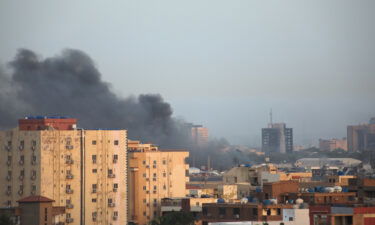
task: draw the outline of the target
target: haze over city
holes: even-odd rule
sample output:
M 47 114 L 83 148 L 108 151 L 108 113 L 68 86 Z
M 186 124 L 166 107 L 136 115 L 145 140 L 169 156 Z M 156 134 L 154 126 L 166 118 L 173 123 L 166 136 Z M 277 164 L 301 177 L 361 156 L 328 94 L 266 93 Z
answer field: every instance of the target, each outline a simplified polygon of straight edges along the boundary
M 57 2 L 45 1 L 29 2 L 1 1 L 0 6 L 0 61 L 3 69 L 8 70 L 7 63 L 14 58 L 19 48 L 26 48 L 36 52 L 42 58 L 56 56 L 65 48 L 81 50 L 90 56 L 101 73 L 103 80 L 110 83 L 113 90 L 123 97 L 147 93 L 160 93 L 173 109 L 173 116 L 204 125 L 210 129 L 211 136 L 227 138 L 231 143 L 260 146 L 260 128 L 266 126 L 269 120 L 269 109 L 273 109 L 275 122 L 285 122 L 294 129 L 296 144 L 315 144 L 318 138 L 340 138 L 346 136 L 346 125 L 366 122 L 374 113 L 375 107 L 373 103 L 375 76 L 374 56 L 375 48 L 372 42 L 375 38 L 374 17 L 373 11 L 375 3 L 369 0 L 357 2 L 340 0 L 304 2 L 296 1 L 234 1 L 191 1 L 183 2 L 169 1 L 157 2 L 149 1 L 81 2 L 71 1 Z

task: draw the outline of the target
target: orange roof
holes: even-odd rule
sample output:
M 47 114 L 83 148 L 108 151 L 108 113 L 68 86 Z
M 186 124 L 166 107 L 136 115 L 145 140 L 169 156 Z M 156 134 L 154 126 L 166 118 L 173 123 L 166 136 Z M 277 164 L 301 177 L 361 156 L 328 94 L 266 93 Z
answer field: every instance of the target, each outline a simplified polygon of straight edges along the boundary
M 44 202 L 53 202 L 55 201 L 46 197 L 40 196 L 28 196 L 30 197 L 26 197 L 19 200 L 16 202 L 23 203 L 27 203 Z

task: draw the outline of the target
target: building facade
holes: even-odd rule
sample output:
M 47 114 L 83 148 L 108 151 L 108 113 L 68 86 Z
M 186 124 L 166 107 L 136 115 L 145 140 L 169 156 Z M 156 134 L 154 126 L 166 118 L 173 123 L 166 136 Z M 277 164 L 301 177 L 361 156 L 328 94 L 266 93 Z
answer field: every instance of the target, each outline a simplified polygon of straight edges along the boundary
M 285 153 L 289 153 L 293 151 L 293 129 L 291 128 L 286 128 L 286 124 L 284 123 L 270 123 L 268 128 L 263 128 L 262 131 L 262 148 L 263 152 L 270 153 L 274 152 Z
M 19 121 L 19 127 L 9 131 L 0 131 L 0 145 L 3 149 L 3 157 L 0 157 L 0 164 L 3 169 L 0 172 L 0 177 L 4 179 L 0 186 L 0 193 L 5 193 L 0 196 L 0 205 L 14 207 L 18 205 L 17 200 L 30 195 L 41 195 L 54 200 L 53 206 L 62 206 L 66 208 L 65 214 L 56 216 L 54 223 L 62 222 L 66 224 L 125 224 L 127 220 L 127 180 L 126 173 L 127 161 L 126 144 L 127 134 L 126 130 L 90 130 L 76 129 L 76 120 L 61 118 L 26 118 Z
M 341 139 L 330 139 L 326 140 L 322 139 L 319 139 L 319 149 L 323 151 L 332 151 L 337 149 L 341 149 L 346 151 L 348 150 L 347 145 L 347 139 L 345 138 Z
M 209 133 L 208 132 L 208 128 L 204 127 L 201 125 L 193 125 L 191 128 L 191 136 L 194 144 L 195 144 L 198 146 L 204 146 L 208 144 Z
M 375 125 L 374 118 L 372 118 L 369 124 L 365 124 L 353 126 L 348 126 L 347 129 L 348 151 L 375 151 Z
M 129 141 L 129 149 L 133 149 L 129 153 L 129 200 L 129 221 L 135 224 L 143 225 L 148 223 L 152 219 L 161 215 L 161 199 L 165 198 L 182 197 L 186 197 L 186 184 L 189 180 L 188 173 L 189 167 L 186 161 L 189 153 L 185 151 L 173 151 L 159 150 L 150 144 L 142 144 L 139 142 Z

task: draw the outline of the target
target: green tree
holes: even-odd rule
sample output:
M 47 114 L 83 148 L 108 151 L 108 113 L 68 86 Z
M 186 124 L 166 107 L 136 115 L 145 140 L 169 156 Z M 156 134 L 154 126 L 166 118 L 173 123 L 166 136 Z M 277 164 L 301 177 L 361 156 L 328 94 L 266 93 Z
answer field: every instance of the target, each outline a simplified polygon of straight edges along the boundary
M 3 214 L 0 216 L 0 225 L 12 225 L 14 224 L 9 215 Z
M 194 225 L 194 217 L 191 213 L 181 212 L 172 212 L 163 216 L 153 219 L 150 223 L 150 225 Z

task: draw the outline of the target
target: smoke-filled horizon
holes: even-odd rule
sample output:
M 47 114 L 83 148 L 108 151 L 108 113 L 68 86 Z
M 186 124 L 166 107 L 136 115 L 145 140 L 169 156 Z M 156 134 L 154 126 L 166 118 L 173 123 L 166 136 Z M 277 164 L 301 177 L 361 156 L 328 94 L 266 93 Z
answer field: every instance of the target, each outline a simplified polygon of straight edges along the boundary
M 183 122 L 172 117 L 173 111 L 169 103 L 165 102 L 160 94 L 142 94 L 138 96 L 131 96 L 124 98 L 113 93 L 110 84 L 102 80 L 102 76 L 89 56 L 82 51 L 70 49 L 65 50 L 59 55 L 43 59 L 34 52 L 26 49 L 20 49 L 14 59 L 8 64 L 10 68 L 10 74 L 6 74 L 5 70 L 0 70 L 0 127 L 3 129 L 17 126 L 18 119 L 30 115 L 63 115 L 78 118 L 78 125 L 87 129 L 127 129 L 129 138 L 154 143 L 167 148 L 176 148 L 187 147 L 188 141 Z
M 111 84 L 104 81 L 101 74 L 90 57 L 80 50 L 66 49 L 61 54 L 51 57 L 43 58 L 33 51 L 26 49 L 20 49 L 14 58 L 8 64 L 9 70 L 0 67 L 0 129 L 9 129 L 17 126 L 18 119 L 31 115 L 43 115 L 47 116 L 60 115 L 77 118 L 79 126 L 86 129 L 126 129 L 130 139 L 153 143 L 164 149 L 184 149 L 190 152 L 190 165 L 199 167 L 206 164 L 208 157 L 215 168 L 223 169 L 228 168 L 235 163 L 231 158 L 242 158 L 242 162 L 250 161 L 237 152 L 233 152 L 234 148 L 224 139 L 217 139 L 213 138 L 204 146 L 198 146 L 193 143 L 186 122 L 173 117 L 173 110 L 170 104 L 164 101 L 160 94 L 142 94 L 138 96 L 120 97 L 111 90 Z

